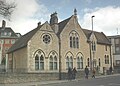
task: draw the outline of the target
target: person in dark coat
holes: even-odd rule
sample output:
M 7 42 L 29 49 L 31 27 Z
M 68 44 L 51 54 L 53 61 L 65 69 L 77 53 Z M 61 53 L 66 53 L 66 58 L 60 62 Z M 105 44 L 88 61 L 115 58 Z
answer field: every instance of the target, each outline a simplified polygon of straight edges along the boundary
M 109 71 L 111 75 L 112 73 L 112 66 L 110 66 Z
M 89 69 L 87 67 L 87 65 L 84 71 L 85 73 L 85 78 L 88 79 Z
M 76 79 L 76 75 L 77 71 L 75 67 L 74 67 L 72 71 L 73 80 L 74 79 Z
M 68 71 L 68 80 L 71 80 L 72 78 L 72 70 L 69 66 Z
M 92 74 L 92 78 L 95 78 L 95 71 L 96 73 L 95 69 L 93 69 Z

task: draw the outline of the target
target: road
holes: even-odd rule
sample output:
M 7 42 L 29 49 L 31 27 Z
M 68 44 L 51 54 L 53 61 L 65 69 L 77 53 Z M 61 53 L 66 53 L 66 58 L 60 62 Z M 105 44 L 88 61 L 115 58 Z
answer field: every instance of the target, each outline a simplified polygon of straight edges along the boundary
M 88 79 L 84 80 L 86 79 L 82 80 L 77 80 L 65 82 L 59 83 L 43 84 L 42 86 L 120 86 L 120 75 L 116 76 L 112 76 L 99 78 L 92 79 Z M 39 84 L 38 86 L 40 86 Z

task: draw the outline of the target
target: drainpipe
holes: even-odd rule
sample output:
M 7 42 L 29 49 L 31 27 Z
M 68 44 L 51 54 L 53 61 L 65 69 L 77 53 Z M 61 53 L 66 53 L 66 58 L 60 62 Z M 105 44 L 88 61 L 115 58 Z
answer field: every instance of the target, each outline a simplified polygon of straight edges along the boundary
M 59 80 L 61 80 L 61 41 L 60 36 L 58 37 L 59 41 Z
M 13 55 L 13 51 L 12 54 L 12 69 L 11 67 L 12 71 L 13 73 L 14 66 Z
M 112 57 L 112 48 L 111 50 L 112 45 L 110 45 L 110 64 L 112 68 L 113 66 L 113 65 L 112 62 L 113 64 Z

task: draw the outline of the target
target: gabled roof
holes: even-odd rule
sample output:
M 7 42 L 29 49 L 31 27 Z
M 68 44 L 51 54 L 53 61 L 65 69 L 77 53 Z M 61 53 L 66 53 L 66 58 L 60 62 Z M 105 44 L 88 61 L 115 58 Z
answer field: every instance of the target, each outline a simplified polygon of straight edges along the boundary
M 8 53 L 12 52 L 19 49 L 24 47 L 27 46 L 28 41 L 29 41 L 32 37 L 38 30 L 38 28 L 36 28 L 26 34 L 24 35 L 16 41 L 14 45 L 8 50 Z M 60 34 L 64 28 L 66 24 L 67 24 L 71 17 L 67 19 L 63 21 L 62 21 L 58 24 L 59 26 L 59 30 L 57 35 L 61 35 Z M 41 28 L 43 26 L 41 25 L 39 28 Z
M 4 30 L 1 26 L 0 29 L 0 38 L 6 38 L 10 37 L 8 38 L 16 37 L 17 37 L 17 36 L 13 30 L 9 27 L 5 27 Z M 7 33 L 5 36 L 4 33 Z M 9 33 L 9 34 L 8 35 L 8 33 Z
M 62 31 L 71 18 L 72 16 L 58 23 L 59 27 L 59 32 L 58 30 L 57 36 L 59 36 Z
M 14 45 L 8 50 L 8 53 L 15 51 L 21 48 L 26 47 L 28 42 L 39 29 L 41 26 L 43 25 L 39 26 L 39 28 L 37 28 L 36 28 L 24 35 L 16 41 Z
M 8 53 L 15 51 L 21 48 L 26 47 L 28 42 L 39 29 L 40 28 L 44 25 L 40 25 L 42 26 L 39 26 L 39 28 L 36 28 L 24 35 L 19 39 L 18 38 L 18 42 L 17 40 L 14 45 L 8 50 Z M 105 37 L 104 33 L 100 32 L 102 33 L 98 32 L 95 32 L 94 30 L 94 33 L 97 39 L 97 42 L 101 44 L 110 44 L 110 42 L 106 36 Z M 57 36 L 60 36 L 60 34 L 63 30 L 66 25 L 72 17 L 72 16 L 64 20 L 59 23 L 58 22 L 59 28 L 59 32 L 58 30 Z M 90 36 L 92 31 L 90 30 L 82 29 L 85 34 L 87 38 L 88 40 Z
M 97 43 L 102 44 L 111 44 L 108 38 L 106 37 L 108 36 L 104 36 L 106 35 L 102 32 L 99 32 L 93 31 L 97 40 Z M 92 32 L 91 30 L 83 29 L 82 29 L 85 34 L 87 38 L 88 40 Z

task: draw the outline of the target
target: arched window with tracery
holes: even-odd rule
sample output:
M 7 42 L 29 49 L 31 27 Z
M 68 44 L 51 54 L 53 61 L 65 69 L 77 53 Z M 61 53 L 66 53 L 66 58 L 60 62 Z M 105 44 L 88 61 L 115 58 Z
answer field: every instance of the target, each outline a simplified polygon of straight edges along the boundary
M 49 69 L 52 70 L 57 70 L 58 68 L 58 58 L 56 57 L 58 57 L 56 52 L 54 51 L 52 51 L 49 56 Z
M 71 53 L 68 53 L 66 56 L 66 69 L 70 68 L 68 67 L 73 68 L 73 57 Z
M 77 56 L 77 60 L 76 58 L 77 62 L 77 69 L 83 69 L 83 57 L 81 53 L 80 52 Z
M 40 50 L 36 52 L 35 57 L 35 70 L 44 70 L 44 55 L 42 51 Z
M 69 36 L 70 38 L 69 37 L 70 44 L 69 42 L 70 48 L 79 48 L 79 36 L 77 32 L 75 31 L 71 31 Z

